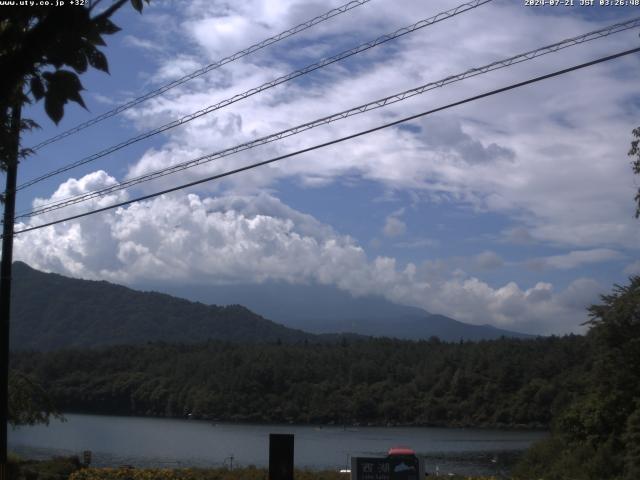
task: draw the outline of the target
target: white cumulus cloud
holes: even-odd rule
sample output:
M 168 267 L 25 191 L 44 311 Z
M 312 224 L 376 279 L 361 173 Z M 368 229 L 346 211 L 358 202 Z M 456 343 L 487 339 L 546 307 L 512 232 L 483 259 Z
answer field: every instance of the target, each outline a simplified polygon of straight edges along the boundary
M 78 220 L 70 221 L 16 236 L 15 256 L 36 268 L 80 277 L 130 283 L 146 280 L 179 280 L 208 285 L 218 283 L 259 283 L 267 280 L 334 285 L 355 295 L 381 295 L 395 302 L 417 306 L 464 321 L 546 333 L 561 333 L 579 330 L 584 317 L 584 304 L 594 297 L 598 285 L 591 280 L 577 281 L 564 291 L 555 292 L 551 284 L 542 282 L 523 290 L 514 281 L 496 288 L 481 280 L 440 262 L 400 265 L 394 257 L 380 256 L 370 259 L 364 249 L 354 240 L 310 216 L 290 208 L 274 196 L 267 194 L 248 196 L 231 195 L 212 197 L 189 194 L 163 196 Z M 112 178 L 98 171 L 81 179 L 65 182 L 55 195 L 72 190 L 77 193 L 100 180 L 105 184 L 112 183 Z M 476 259 L 487 268 L 497 266 L 501 259 L 490 252 L 483 252 Z

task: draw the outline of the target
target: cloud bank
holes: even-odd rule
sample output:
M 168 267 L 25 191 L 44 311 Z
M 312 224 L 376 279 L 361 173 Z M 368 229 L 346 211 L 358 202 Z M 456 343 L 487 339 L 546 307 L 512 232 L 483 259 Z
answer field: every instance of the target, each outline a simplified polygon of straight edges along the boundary
M 109 213 L 48 227 L 16 237 L 15 256 L 36 268 L 91 279 L 105 279 L 122 283 L 134 283 L 146 280 L 207 284 L 234 283 L 258 283 L 270 280 L 313 284 L 334 285 L 355 295 L 377 294 L 396 302 L 418 306 L 432 312 L 442 313 L 467 322 L 479 324 L 488 323 L 504 327 L 553 333 L 576 330 L 584 319 L 584 306 L 593 300 L 599 286 L 589 279 L 577 279 L 563 292 L 555 292 L 551 284 L 541 282 L 525 291 L 512 281 L 497 289 L 473 276 L 436 261 L 400 265 L 396 259 L 386 256 L 368 257 L 365 251 L 355 240 L 308 215 L 290 208 L 272 195 L 263 193 L 251 196 L 226 195 L 221 197 L 207 197 L 194 194 L 164 196 L 117 209 Z M 115 180 L 102 172 L 96 172 L 78 180 L 68 180 L 53 196 L 101 182 L 108 185 Z M 482 268 L 496 268 L 502 261 L 493 252 L 483 252 L 474 259 Z

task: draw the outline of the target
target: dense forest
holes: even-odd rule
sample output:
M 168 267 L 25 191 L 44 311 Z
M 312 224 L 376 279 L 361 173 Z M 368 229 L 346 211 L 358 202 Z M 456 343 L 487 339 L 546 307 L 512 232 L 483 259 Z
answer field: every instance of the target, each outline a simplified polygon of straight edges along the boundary
M 312 423 L 546 427 L 555 414 L 576 397 L 589 366 L 584 360 L 590 343 L 583 336 L 528 340 L 506 339 L 473 343 L 443 343 L 437 340 L 414 342 L 385 339 L 344 342 L 332 345 L 304 344 L 243 345 L 215 342 L 193 345 L 155 343 L 142 346 L 122 346 L 91 350 L 70 350 L 46 353 L 20 353 L 13 356 L 13 367 L 33 377 L 47 389 L 56 405 L 64 411 L 163 416 L 187 416 L 216 420 Z

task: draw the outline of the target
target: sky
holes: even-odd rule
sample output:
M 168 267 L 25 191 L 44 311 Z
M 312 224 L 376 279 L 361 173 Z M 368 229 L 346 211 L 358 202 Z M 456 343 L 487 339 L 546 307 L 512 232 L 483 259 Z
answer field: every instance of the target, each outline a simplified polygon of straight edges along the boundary
M 588 316 L 584 308 L 640 270 L 640 221 L 634 218 L 634 197 L 640 179 L 633 177 L 628 153 L 632 129 L 640 124 L 640 97 L 637 85 L 640 58 L 637 54 L 429 115 L 410 122 L 232 176 L 95 215 L 16 236 L 14 258 L 41 270 L 132 285 L 138 283 L 212 285 L 275 282 L 334 286 L 355 296 L 375 295 L 463 321 L 537 334 L 582 333 Z M 640 7 L 556 6 L 525 6 L 525 1 L 495 0 L 244 100 L 18 192 L 18 213 L 54 200 L 93 190 L 237 144 L 640 15 Z M 58 127 L 45 117 L 39 102 L 25 112 L 43 127 L 23 138 L 23 146 L 33 145 L 124 102 L 340 5 L 342 1 L 276 0 L 195 0 L 180 2 L 153 0 L 140 16 L 127 6 L 113 19 L 123 30 L 107 39 L 110 76 L 93 70 L 82 77 L 88 111 L 70 104 Z M 20 165 L 19 183 L 357 45 L 459 5 L 461 1 L 373 0 L 363 5 L 173 89 L 108 120 L 39 150 Z M 638 46 L 637 28 L 440 88 L 392 105 L 362 114 L 69 208 L 20 221 L 17 230 L 142 195 L 325 142 L 536 76 Z

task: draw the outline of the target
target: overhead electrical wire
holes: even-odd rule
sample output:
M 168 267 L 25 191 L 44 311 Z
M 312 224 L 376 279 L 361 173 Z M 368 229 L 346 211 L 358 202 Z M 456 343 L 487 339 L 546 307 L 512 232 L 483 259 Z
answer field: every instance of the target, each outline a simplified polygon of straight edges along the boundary
M 223 66 L 296 34 L 334 17 L 367 3 L 372 0 L 353 0 L 271 37 L 263 40 L 231 55 L 221 59 L 147 93 L 135 98 L 83 123 L 45 140 L 30 148 L 35 151 L 69 136 L 129 109 L 145 101 L 160 95 L 167 91 Z
M 346 136 L 263 161 L 244 166 L 239 168 L 173 187 L 157 192 L 86 212 L 74 215 L 35 226 L 24 228 L 13 233 L 16 235 L 44 228 L 68 221 L 77 219 L 153 198 L 162 195 L 226 177 L 302 154 L 349 140 L 413 120 L 441 111 L 528 85 L 611 60 L 635 53 L 640 52 L 640 47 L 624 51 L 570 67 L 493 90 L 436 108 Z
M 243 151 L 291 136 L 313 128 L 402 101 L 406 99 L 446 85 L 536 58 L 556 51 L 640 26 L 640 17 L 628 21 L 608 26 L 602 29 L 571 38 L 479 67 L 473 68 L 461 73 L 380 99 L 362 105 L 284 130 L 232 147 L 152 172 L 97 190 L 77 195 L 47 203 L 25 213 L 21 212 L 15 219 L 31 217 L 59 209 L 95 198 L 104 196 L 129 187 L 174 173 Z
M 237 102 L 327 66 L 363 52 L 405 35 L 468 11 L 493 0 L 473 0 L 433 16 L 379 37 L 337 54 L 323 59 L 246 91 L 235 95 L 151 130 L 138 135 L 93 154 L 27 181 L 17 187 L 16 192 L 59 174 L 97 160 L 128 146 L 184 124 Z
M 524 53 L 480 67 L 474 68 L 457 75 L 450 76 L 438 81 L 434 82 L 362 105 L 273 134 L 217 152 L 199 157 L 170 167 L 153 172 L 101 189 L 49 203 L 27 213 L 21 214 L 15 218 L 23 218 L 40 214 L 93 198 L 111 193 L 136 184 L 151 180 L 242 151 L 281 139 L 315 127 L 397 102 L 432 89 L 436 88 L 474 76 L 525 61 L 575 45 L 640 26 L 640 17 L 623 23 L 614 25 L 576 37 L 570 38 L 554 44 Z

